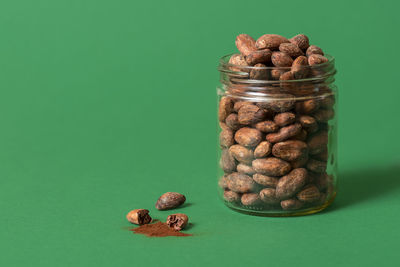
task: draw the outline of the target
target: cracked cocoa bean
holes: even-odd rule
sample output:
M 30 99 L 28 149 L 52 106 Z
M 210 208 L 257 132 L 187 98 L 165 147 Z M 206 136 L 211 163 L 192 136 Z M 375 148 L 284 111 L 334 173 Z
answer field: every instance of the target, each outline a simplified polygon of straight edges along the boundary
M 129 212 L 126 217 L 128 221 L 132 223 L 133 224 L 141 225 L 150 223 L 152 220 L 152 219 L 149 214 L 149 210 L 145 209 L 136 209 Z
M 178 213 L 176 214 L 172 214 L 167 217 L 166 224 L 171 228 L 172 228 L 177 231 L 181 231 L 183 229 L 187 226 L 189 220 L 187 215 L 186 214 Z

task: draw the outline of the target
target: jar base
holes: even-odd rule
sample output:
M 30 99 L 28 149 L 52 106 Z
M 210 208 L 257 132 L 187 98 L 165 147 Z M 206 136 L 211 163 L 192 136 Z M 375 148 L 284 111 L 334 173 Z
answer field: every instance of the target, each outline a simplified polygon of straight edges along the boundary
M 297 211 L 278 211 L 280 212 L 274 211 L 262 210 L 256 211 L 258 210 L 252 210 L 236 207 L 232 205 L 232 206 L 225 202 L 225 205 L 231 209 L 238 212 L 249 215 L 267 217 L 287 217 L 302 216 L 317 213 L 325 209 L 332 204 L 336 196 L 336 192 L 335 192 L 330 199 L 320 206 L 310 208 Z

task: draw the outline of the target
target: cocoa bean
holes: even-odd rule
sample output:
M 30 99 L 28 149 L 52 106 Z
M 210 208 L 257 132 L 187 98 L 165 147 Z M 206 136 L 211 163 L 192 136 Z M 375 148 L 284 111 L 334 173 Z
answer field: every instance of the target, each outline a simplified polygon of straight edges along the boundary
M 309 39 L 306 35 L 302 34 L 299 34 L 288 40 L 293 44 L 294 44 L 300 48 L 301 50 L 305 51 L 309 46 Z
M 294 113 L 288 112 L 283 112 L 285 113 L 281 113 L 277 114 L 274 118 L 274 121 L 277 125 L 282 127 L 291 124 L 296 120 L 296 116 Z
M 275 50 L 278 49 L 281 43 L 288 43 L 289 41 L 288 39 L 282 36 L 275 34 L 264 34 L 256 41 L 255 46 L 259 49 L 263 49 L 267 48 L 271 50 Z
M 268 204 L 275 204 L 279 203 L 279 201 L 276 196 L 276 190 L 273 188 L 265 188 L 261 190 L 259 194 L 260 195 L 260 199 L 264 202 Z
M 267 175 L 272 176 L 281 176 L 287 174 L 291 169 L 291 167 L 289 163 L 280 159 L 271 157 L 269 158 L 257 159 L 253 160 L 252 165 L 254 170 L 258 173 Z
M 280 142 L 275 144 L 272 149 L 272 154 L 276 157 L 280 158 L 287 161 L 295 161 L 305 157 L 308 153 L 308 149 L 307 144 L 301 141 L 293 140 L 287 140 L 289 141 Z
M 311 203 L 319 200 L 320 198 L 320 192 L 316 186 L 314 185 L 308 185 L 297 194 L 297 198 L 301 201 L 307 203 Z
M 229 148 L 229 150 L 230 154 L 234 157 L 233 158 L 242 163 L 249 165 L 251 165 L 252 161 L 254 158 L 253 151 L 243 146 L 239 145 L 234 145 Z
M 179 193 L 173 192 L 166 192 L 168 193 L 164 193 L 158 200 L 156 204 L 156 208 L 159 210 L 165 210 L 172 209 L 176 208 L 184 203 L 186 200 L 185 196 Z
M 263 141 L 255 148 L 254 153 L 254 157 L 257 158 L 262 158 L 268 156 L 271 152 L 271 143 L 270 143 L 267 141 Z
M 235 159 L 229 151 L 228 149 L 223 149 L 221 153 L 220 166 L 222 170 L 227 173 L 230 173 L 236 170 L 236 164 Z
M 232 146 L 234 143 L 233 131 L 229 129 L 224 129 L 226 130 L 222 130 L 219 137 L 220 145 L 222 148 L 226 148 Z
M 232 191 L 226 190 L 225 192 L 224 190 L 224 195 L 223 195 L 225 200 L 228 202 L 238 202 L 240 199 L 240 195 L 237 193 Z
M 253 175 L 253 179 L 256 183 L 261 185 L 267 187 L 275 188 L 279 180 L 278 178 L 269 176 L 257 173 Z
M 258 130 L 265 133 L 269 133 L 276 132 L 279 128 L 276 124 L 275 122 L 271 121 L 264 121 L 257 123 L 255 126 Z
M 257 49 L 255 45 L 255 40 L 250 36 L 246 34 L 241 34 L 236 37 L 236 41 L 235 41 L 237 49 L 245 56 L 247 56 L 252 52 L 256 51 Z
M 281 200 L 287 199 L 292 197 L 293 196 L 305 185 L 307 176 L 307 170 L 303 168 L 298 168 L 293 170 L 288 174 L 279 179 L 278 183 L 276 187 L 276 197 Z
M 294 123 L 296 124 L 288 125 L 290 126 L 283 127 L 276 133 L 271 133 L 266 136 L 266 140 L 272 143 L 280 142 L 288 139 L 294 136 L 295 136 L 301 132 L 301 125 L 298 123 Z
M 247 125 L 253 124 L 261 121 L 265 118 L 266 114 L 265 110 L 260 108 L 259 107 L 255 105 L 247 104 L 248 105 L 244 105 L 239 109 L 238 114 L 238 120 L 240 124 Z
M 256 205 L 260 203 L 260 197 L 258 193 L 245 193 L 247 194 L 243 194 L 241 198 L 241 201 L 243 205 L 248 206 Z
M 273 52 L 271 58 L 271 60 L 274 66 L 279 67 L 291 67 L 293 62 L 293 60 L 288 54 L 281 52 Z
M 229 174 L 227 178 L 227 182 L 228 188 L 232 191 L 239 193 L 244 193 L 251 192 L 255 189 L 256 185 L 252 178 L 251 177 L 247 175 L 242 173 L 235 172 L 230 174 Z
M 255 174 L 255 170 L 252 168 L 253 167 L 248 165 L 241 163 L 237 165 L 237 170 L 239 173 L 243 173 L 248 175 L 252 175 Z
M 262 139 L 262 135 L 260 131 L 256 129 L 247 127 L 243 127 L 236 132 L 234 138 L 236 142 L 243 146 L 248 147 L 254 147 L 258 145 L 261 141 Z

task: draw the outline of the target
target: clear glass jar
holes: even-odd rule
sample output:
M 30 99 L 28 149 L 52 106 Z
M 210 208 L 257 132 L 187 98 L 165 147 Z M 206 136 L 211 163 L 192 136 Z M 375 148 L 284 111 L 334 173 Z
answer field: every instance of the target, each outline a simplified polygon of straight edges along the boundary
M 220 76 L 220 84 L 217 89 L 218 99 L 219 138 L 218 157 L 218 176 L 219 194 L 226 205 L 237 211 L 255 215 L 272 216 L 291 216 L 311 214 L 322 210 L 332 203 L 336 195 L 337 167 L 337 127 L 336 123 L 337 105 L 337 89 L 334 83 L 335 70 L 333 57 L 327 56 L 328 62 L 312 66 L 303 66 L 295 70 L 285 67 L 245 67 L 228 63 L 231 54 L 221 58 L 219 66 Z M 287 72 L 288 79 L 282 80 L 282 74 Z

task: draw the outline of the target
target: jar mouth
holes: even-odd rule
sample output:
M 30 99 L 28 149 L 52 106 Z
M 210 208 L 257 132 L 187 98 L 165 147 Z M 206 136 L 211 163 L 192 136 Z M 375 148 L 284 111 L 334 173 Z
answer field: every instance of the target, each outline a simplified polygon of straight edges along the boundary
M 231 77 L 244 78 L 248 78 L 247 83 L 267 84 L 279 82 L 279 80 L 265 79 L 267 80 L 249 79 L 248 77 L 249 73 L 253 70 L 263 70 L 267 71 L 276 70 L 284 72 L 290 71 L 292 67 L 282 67 L 268 66 L 264 67 L 246 66 L 238 65 L 229 63 L 230 57 L 235 54 L 233 53 L 224 56 L 220 58 L 219 63 L 218 70 L 223 73 Z M 315 65 L 311 65 L 299 66 L 296 70 L 303 70 L 311 71 L 317 75 L 305 78 L 298 79 L 286 80 L 284 81 L 289 83 L 298 82 L 307 82 L 316 81 L 330 77 L 336 74 L 335 63 L 335 58 L 327 53 L 325 56 L 328 60 L 327 62 L 321 64 Z

